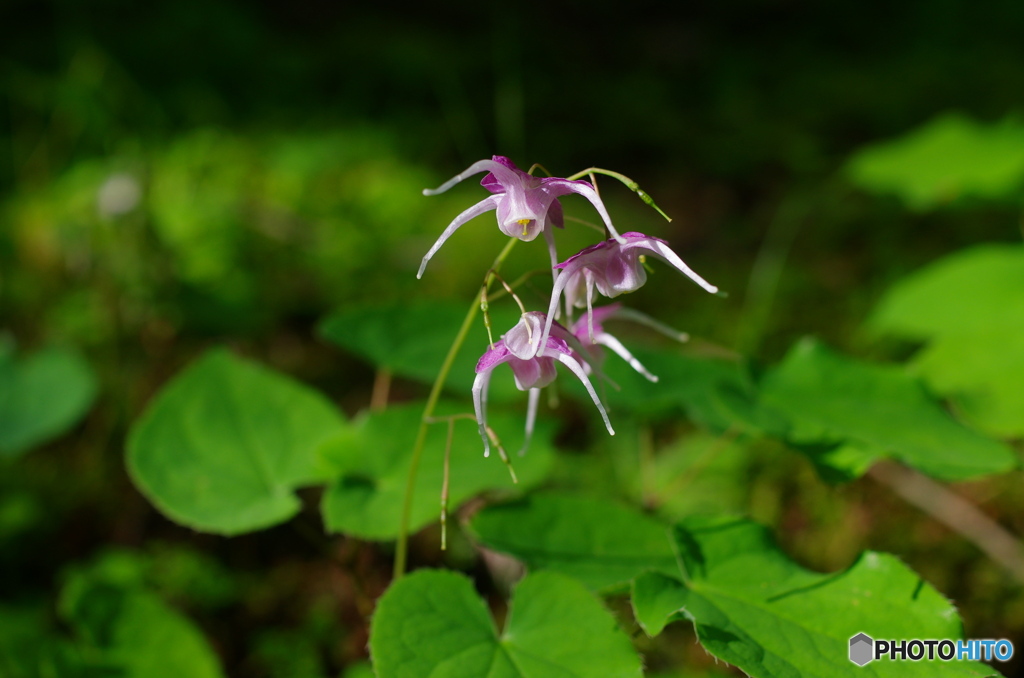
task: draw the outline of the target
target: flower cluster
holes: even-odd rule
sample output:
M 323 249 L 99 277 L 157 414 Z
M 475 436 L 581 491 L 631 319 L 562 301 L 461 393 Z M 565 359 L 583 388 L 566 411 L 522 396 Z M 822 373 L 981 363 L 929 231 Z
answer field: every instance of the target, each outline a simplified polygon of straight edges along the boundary
M 608 415 L 588 376 L 603 376 L 599 369 L 604 357 L 602 347 L 610 349 L 651 382 L 658 381 L 602 324 L 610 318 L 624 318 L 645 324 L 682 341 L 686 336 L 618 303 L 594 308 L 595 293 L 611 298 L 639 289 L 646 281 L 645 261 L 647 254 L 663 260 L 712 294 L 719 290 L 691 270 L 664 240 L 635 232 L 618 233 L 594 186 L 586 181 L 552 177 L 539 178 L 521 170 L 503 156 L 480 160 L 438 188 L 424 191 L 424 195 L 438 195 L 472 175 L 487 172 L 480 184 L 493 194 L 458 215 L 424 256 L 417 277 L 421 277 L 430 259 L 455 231 L 471 219 L 490 210 L 496 210 L 499 230 L 511 237 L 530 242 L 542 234 L 548 246 L 554 282 L 547 312 L 524 311 L 519 322 L 486 350 L 477 363 L 473 392 L 475 414 L 486 455 L 491 451 L 486 419 L 488 389 L 493 371 L 501 364 L 509 364 L 518 389 L 529 392 L 524 453 L 534 428 L 541 389 L 556 378 L 556 362 L 560 363 L 582 382 L 601 415 L 609 434 L 614 435 Z M 553 229 L 565 227 L 562 207 L 558 199 L 575 192 L 590 201 L 603 221 L 609 238 L 580 251 L 563 262 L 558 262 Z M 572 323 L 575 308 L 586 309 L 586 314 Z M 566 324 L 558 323 L 564 308 Z

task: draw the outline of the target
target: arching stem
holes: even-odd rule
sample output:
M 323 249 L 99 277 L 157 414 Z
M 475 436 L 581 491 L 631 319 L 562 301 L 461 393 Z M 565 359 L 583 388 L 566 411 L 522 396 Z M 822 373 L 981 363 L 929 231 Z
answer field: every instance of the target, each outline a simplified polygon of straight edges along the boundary
M 448 352 L 428 397 L 421 420 L 414 446 L 403 502 L 396 548 L 393 575 L 396 580 L 404 574 L 407 565 L 409 526 L 416 479 L 429 425 L 443 388 L 455 359 L 464 342 L 480 307 L 479 300 L 475 298 Z M 485 282 L 485 289 L 489 286 L 500 267 L 518 240 L 512 237 L 495 259 Z

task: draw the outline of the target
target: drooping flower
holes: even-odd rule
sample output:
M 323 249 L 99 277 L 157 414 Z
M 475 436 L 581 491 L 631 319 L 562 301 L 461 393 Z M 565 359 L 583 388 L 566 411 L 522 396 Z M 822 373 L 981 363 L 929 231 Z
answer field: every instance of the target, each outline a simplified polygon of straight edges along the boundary
M 493 194 L 459 214 L 444 231 L 422 260 L 417 277 L 421 277 L 430 259 L 454 232 L 471 219 L 490 210 L 496 210 L 499 229 L 507 235 L 525 241 L 532 241 L 543 232 L 550 250 L 553 266 L 557 261 L 554 246 L 552 226 L 562 227 L 564 223 L 562 208 L 557 198 L 572 193 L 580 194 L 589 200 L 597 210 L 609 232 L 615 238 L 619 237 L 603 204 L 593 186 L 587 181 L 575 181 L 554 177 L 535 177 L 519 169 L 507 157 L 494 155 L 491 160 L 480 160 L 436 189 L 424 189 L 423 194 L 428 196 L 440 194 L 467 178 L 481 172 L 488 172 L 480 184 Z
M 615 303 L 595 309 L 578 319 L 571 327 L 570 331 L 585 351 L 580 362 L 586 372 L 601 365 L 604 359 L 602 347 L 607 347 L 628 363 L 633 369 L 652 382 L 658 382 L 658 377 L 647 370 L 618 339 L 604 329 L 603 322 L 610 319 L 630 320 L 650 327 L 671 338 L 681 342 L 689 340 L 688 334 L 677 331 L 644 314 Z
M 480 357 L 476 369 L 476 376 L 472 389 L 475 413 L 486 456 L 491 452 L 486 422 L 487 394 L 493 370 L 499 365 L 507 363 L 512 368 L 517 389 L 529 392 L 526 434 L 523 450 L 527 447 L 532 436 L 539 399 L 540 389 L 552 382 L 556 375 L 555 361 L 559 362 L 566 366 L 584 385 L 599 411 L 610 435 L 615 435 L 605 409 L 587 376 L 587 372 L 574 355 L 569 342 L 577 343 L 575 339 L 564 327 L 556 323 L 546 341 L 547 355 L 543 357 L 537 356 L 541 331 L 546 319 L 542 312 L 528 312 L 523 315 L 520 321 Z
M 689 268 L 664 240 L 635 232 L 627 232 L 618 239 L 609 239 L 584 249 L 564 262 L 554 265 L 562 272 L 556 277 L 548 312 L 548 319 L 541 341 L 548 336 L 553 319 L 558 310 L 561 296 L 564 290 L 567 314 L 572 307 L 586 308 L 591 316 L 595 288 L 603 295 L 611 298 L 639 289 L 646 281 L 647 275 L 640 257 L 646 254 L 652 254 L 666 261 L 710 293 L 718 293 L 718 288 L 710 284 Z

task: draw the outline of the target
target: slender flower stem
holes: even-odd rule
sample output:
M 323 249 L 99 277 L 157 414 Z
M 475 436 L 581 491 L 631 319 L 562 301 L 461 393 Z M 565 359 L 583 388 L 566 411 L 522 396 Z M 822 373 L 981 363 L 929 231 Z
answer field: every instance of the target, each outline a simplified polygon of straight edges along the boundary
M 617 179 L 640 197 L 642 201 L 651 207 L 669 222 L 673 221 L 667 214 L 658 207 L 649 194 L 642 190 L 637 183 L 628 177 L 620 173 L 595 167 L 591 167 L 566 178 L 569 180 L 578 180 L 588 175 L 597 174 L 602 174 Z
M 425 443 L 428 428 L 441 393 L 455 359 L 465 340 L 480 307 L 479 299 L 475 298 L 450 348 L 429 395 L 424 410 L 414 446 L 403 502 L 394 563 L 393 577 L 397 581 L 404 573 L 407 565 L 409 526 L 416 478 Z M 485 290 L 494 279 L 497 272 L 518 240 L 512 237 L 495 259 L 485 280 Z

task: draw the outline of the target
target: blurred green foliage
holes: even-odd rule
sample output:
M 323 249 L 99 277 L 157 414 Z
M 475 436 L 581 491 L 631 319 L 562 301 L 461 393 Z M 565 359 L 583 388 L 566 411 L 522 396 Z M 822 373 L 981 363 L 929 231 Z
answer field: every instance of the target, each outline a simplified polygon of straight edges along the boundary
M 961 198 L 1018 200 L 1024 184 L 1024 125 L 1014 117 L 992 125 L 983 125 L 961 115 L 947 114 L 896 140 L 869 146 L 858 152 L 849 162 L 846 171 L 855 183 L 870 191 L 896 194 L 912 209 L 922 211 L 933 209 Z
M 57 349 L 51 349 L 20 360 L 16 359 L 11 347 L 0 345 L 0 457 L 13 457 L 64 432 L 80 420 L 91 405 L 97 390 L 94 374 L 88 364 L 75 352 Z

